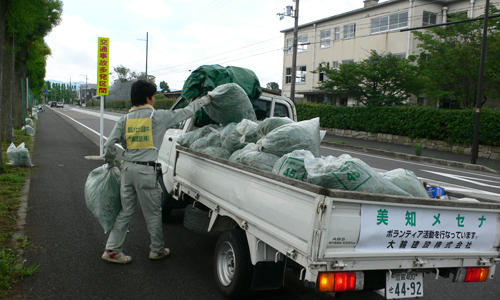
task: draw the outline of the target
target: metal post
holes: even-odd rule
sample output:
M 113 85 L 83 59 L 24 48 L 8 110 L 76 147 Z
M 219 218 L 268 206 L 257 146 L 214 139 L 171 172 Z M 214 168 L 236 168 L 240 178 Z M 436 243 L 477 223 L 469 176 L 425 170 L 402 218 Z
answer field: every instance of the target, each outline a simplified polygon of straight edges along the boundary
M 148 33 L 147 31 L 146 44 L 146 73 L 145 71 L 146 75 L 146 81 L 150 81 L 148 79 Z
M 295 0 L 296 2 L 295 14 L 294 19 L 295 17 L 294 28 L 293 49 L 291 79 L 291 91 L 290 98 L 294 103 L 295 101 L 295 91 L 297 67 L 296 65 L 297 57 L 298 35 L 298 28 L 299 6 L 299 0 Z
M 488 27 L 489 7 L 490 1 L 486 0 L 485 12 L 484 21 L 483 31 L 482 46 L 481 55 L 479 76 L 478 87 L 478 94 L 476 104 L 475 119 L 475 123 L 473 139 L 473 143 L 471 151 L 471 163 L 475 165 L 478 157 L 479 141 L 479 136 L 480 118 L 482 102 L 483 94 L 483 87 L 484 71 L 485 59 L 487 48 L 487 33 Z

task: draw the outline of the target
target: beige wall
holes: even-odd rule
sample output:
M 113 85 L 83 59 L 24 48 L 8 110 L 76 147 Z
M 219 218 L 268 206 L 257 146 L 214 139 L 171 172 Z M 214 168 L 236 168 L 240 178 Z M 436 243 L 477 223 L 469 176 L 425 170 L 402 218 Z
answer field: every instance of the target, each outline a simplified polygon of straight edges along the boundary
M 410 32 L 400 32 L 401 28 L 379 33 L 371 34 L 371 19 L 404 11 L 409 11 L 409 28 L 422 26 L 423 16 L 424 11 L 437 13 L 437 23 L 443 23 L 443 5 L 430 0 L 414 0 L 410 16 L 410 1 L 399 1 L 389 0 L 387 5 L 381 5 L 385 2 L 370 8 L 347 14 L 326 21 L 314 23 L 299 28 L 299 37 L 307 33 L 308 39 L 307 51 L 297 53 L 297 66 L 307 66 L 306 83 L 296 83 L 296 92 L 312 92 L 317 90 L 319 75 L 310 73 L 318 67 L 321 62 L 329 62 L 331 67 L 333 61 L 341 62 L 348 59 L 359 61 L 367 58 L 370 50 L 374 49 L 379 53 L 390 52 L 394 54 L 405 53 L 416 54 L 420 52 L 416 42 Z M 459 0 L 445 4 L 449 13 L 466 11 L 470 14 L 471 7 L 470 0 Z M 290 96 L 290 89 L 291 85 L 286 83 L 286 68 L 292 68 L 292 54 L 284 51 L 283 78 L 282 84 L 284 95 Z M 326 48 L 320 48 L 321 30 L 330 29 L 331 35 L 330 46 Z M 343 39 L 344 25 L 356 23 L 355 39 Z M 477 17 L 484 13 L 485 0 L 475 0 L 473 16 Z M 284 43 L 287 47 L 287 39 L 293 39 L 293 30 L 284 33 Z M 341 27 L 339 42 L 334 40 L 334 27 Z M 296 99 L 300 100 L 305 96 L 296 93 Z M 349 99 L 349 105 L 355 105 L 356 101 Z M 363 0 L 358 0 L 361 9 L 363 5 Z M 417 101 L 413 98 L 412 102 Z

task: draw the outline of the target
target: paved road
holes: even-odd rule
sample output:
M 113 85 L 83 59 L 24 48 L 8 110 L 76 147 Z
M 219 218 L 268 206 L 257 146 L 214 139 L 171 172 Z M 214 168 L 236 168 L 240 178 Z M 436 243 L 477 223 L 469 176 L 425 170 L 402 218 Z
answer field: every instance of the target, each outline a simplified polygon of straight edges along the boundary
M 132 265 L 116 265 L 100 259 L 107 238 L 97 221 L 86 208 L 83 191 L 86 178 L 90 171 L 102 164 L 98 161 L 85 160 L 84 156 L 98 154 L 99 146 L 81 133 L 81 128 L 72 126 L 60 115 L 53 111 L 48 110 L 39 116 L 33 161 L 36 167 L 32 178 L 28 203 L 29 207 L 26 230 L 30 244 L 26 254 L 27 265 L 39 264 L 38 272 L 24 281 L 20 293 L 20 299 L 213 299 L 224 299 L 215 288 L 212 263 L 216 238 L 188 232 L 182 225 L 183 211 L 174 211 L 171 220 L 163 226 L 168 245 L 173 252 L 171 257 L 158 261 L 148 260 L 149 240 L 140 206 L 133 218 L 125 245 L 125 252 L 134 258 Z M 498 300 L 500 293 L 500 283 L 498 277 L 485 283 L 469 284 L 452 284 L 449 279 L 435 281 L 432 275 L 425 277 L 424 299 L 470 299 L 474 297 L 484 300 Z M 282 290 L 256 293 L 253 299 L 299 299 L 304 300 L 331 299 L 303 287 L 294 276 L 289 275 Z M 370 290 L 357 293 L 345 293 L 343 299 L 357 299 L 379 300 L 384 298 Z

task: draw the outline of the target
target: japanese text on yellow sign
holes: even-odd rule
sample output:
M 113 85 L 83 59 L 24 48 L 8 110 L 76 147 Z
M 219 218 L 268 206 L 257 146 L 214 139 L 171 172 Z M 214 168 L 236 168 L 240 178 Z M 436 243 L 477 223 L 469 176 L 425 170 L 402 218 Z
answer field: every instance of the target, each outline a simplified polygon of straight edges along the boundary
M 110 43 L 109 38 L 103 38 L 99 37 L 98 40 L 98 58 L 97 71 L 98 69 L 97 76 L 97 95 L 109 95 L 109 51 Z

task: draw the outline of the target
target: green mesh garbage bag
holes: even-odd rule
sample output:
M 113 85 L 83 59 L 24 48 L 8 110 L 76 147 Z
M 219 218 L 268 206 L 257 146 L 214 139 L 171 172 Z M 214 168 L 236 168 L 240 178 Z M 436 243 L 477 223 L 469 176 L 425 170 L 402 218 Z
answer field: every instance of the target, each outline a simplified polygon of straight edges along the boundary
M 261 152 L 257 151 L 243 151 L 240 155 L 239 162 L 243 164 L 261 169 L 267 171 L 271 172 L 276 162 L 279 158 L 278 156 L 268 153 Z
M 255 122 L 247 119 L 243 119 L 242 121 L 237 124 L 236 129 L 241 135 L 241 141 L 244 142 L 252 143 L 256 143 L 259 138 L 257 133 L 257 129 L 258 123 Z
M 403 169 L 400 168 L 389 171 L 382 174 L 383 177 L 414 197 L 418 197 L 429 198 L 427 191 L 420 180 L 412 171 Z
M 22 131 L 23 133 L 31 136 L 35 136 L 35 130 L 32 126 L 28 125 L 26 125 L 22 127 Z
M 291 153 L 286 154 L 279 159 L 275 164 L 272 171 L 273 173 L 296 179 L 303 181 L 307 181 L 307 172 L 305 168 L 304 159 L 307 158 L 314 158 L 314 155 L 310 151 L 304 150 L 296 150 Z
M 256 116 L 251 102 L 244 90 L 237 84 L 233 83 L 228 83 L 216 87 L 214 90 L 207 93 L 212 97 L 210 104 L 204 107 L 204 110 L 212 120 L 223 125 L 226 125 L 232 122 L 239 122 L 245 119 L 256 121 Z
M 326 188 L 383 194 L 406 196 L 411 196 L 409 194 L 398 187 L 374 170 L 361 160 L 350 156 L 346 154 L 344 154 L 337 158 L 331 156 L 324 158 L 305 158 L 304 161 L 307 174 L 307 182 L 315 184 Z
M 294 123 L 294 121 L 287 117 L 272 117 L 264 120 L 258 124 L 257 131 L 259 138 L 263 137 L 273 130 L 283 125 L 289 124 L 290 123 Z
M 112 229 L 117 216 L 122 207 L 121 203 L 120 192 L 121 173 L 117 167 L 109 168 L 107 164 L 93 170 L 88 176 L 85 186 L 84 194 L 87 207 L 98 220 L 103 228 L 105 233 Z
M 242 141 L 242 136 L 236 129 L 237 125 L 233 123 L 225 127 L 231 126 L 227 129 L 222 143 L 222 147 L 226 149 L 229 153 L 233 153 L 237 150 L 244 148 L 248 143 L 244 141 Z
M 32 126 L 33 128 L 34 124 L 34 123 L 32 119 L 30 118 L 25 118 L 25 122 L 26 124 Z
M 210 146 L 206 148 L 201 152 L 206 154 L 215 156 L 226 159 L 229 159 L 230 155 L 230 154 L 226 149 L 219 147 L 214 147 Z
M 207 139 L 207 147 L 218 147 L 218 148 L 222 147 L 222 137 L 221 139 L 222 133 L 217 131 L 211 133 L 206 137 Z
M 7 150 L 7 154 L 9 161 L 7 164 L 16 166 L 25 167 L 32 167 L 33 165 L 30 158 L 29 149 L 25 148 L 25 143 L 23 142 L 18 146 L 16 147 L 14 143 L 11 143 Z
M 314 119 L 291 123 L 283 125 L 273 130 L 257 142 L 260 151 L 273 154 L 280 157 L 295 150 L 308 150 L 316 157 L 320 157 L 320 134 L 319 129 L 320 127 L 319 118 L 314 118 Z
M 212 124 L 197 129 L 184 134 L 177 139 L 177 142 L 182 146 L 186 147 L 190 147 L 193 142 L 212 133 L 212 129 L 217 129 L 218 127 Z
M 191 144 L 189 148 L 194 150 L 197 151 L 202 151 L 208 147 L 207 142 L 207 137 L 203 137 L 195 141 Z
M 242 154 L 243 154 L 246 152 L 253 151 L 257 151 L 257 148 L 255 143 L 249 143 L 244 147 L 233 152 L 230 157 L 229 160 L 235 162 L 239 162 L 240 159 Z

